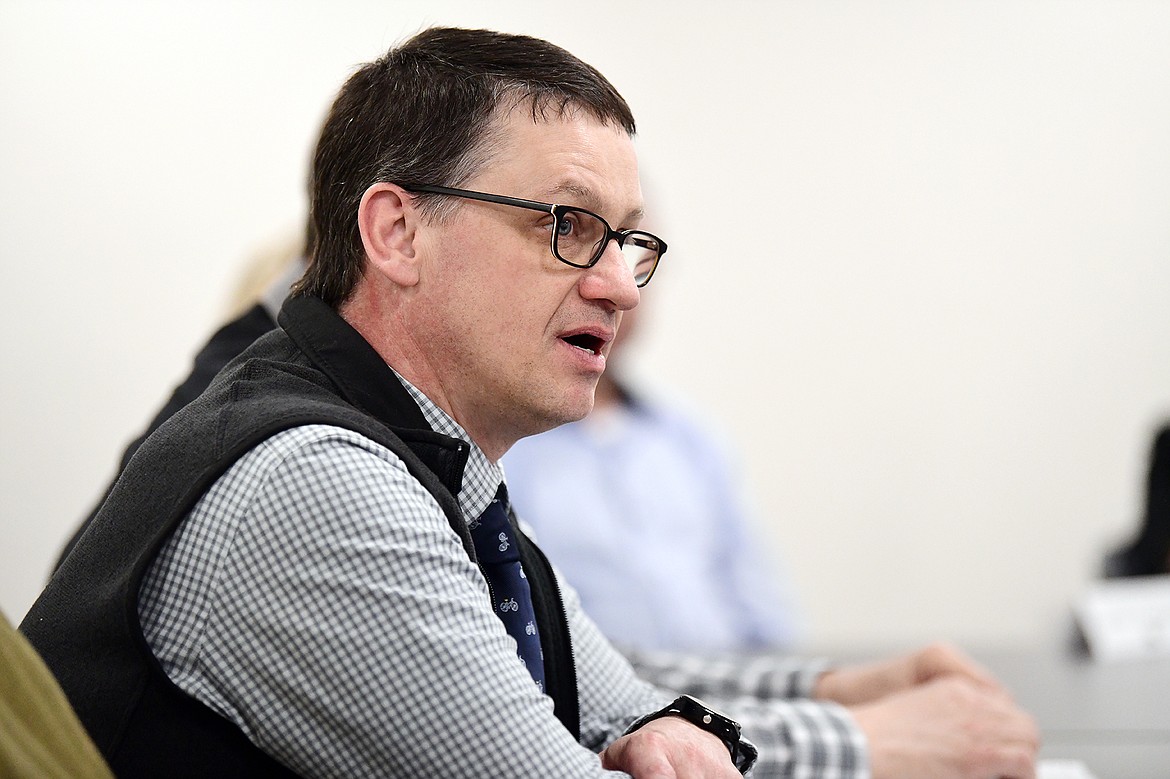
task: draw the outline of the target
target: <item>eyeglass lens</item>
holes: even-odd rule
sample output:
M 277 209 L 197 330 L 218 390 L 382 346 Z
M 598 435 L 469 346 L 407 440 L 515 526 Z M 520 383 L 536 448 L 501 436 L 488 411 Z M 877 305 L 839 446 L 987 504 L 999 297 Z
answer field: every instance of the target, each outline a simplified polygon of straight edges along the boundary
M 555 252 L 562 260 L 579 267 L 590 266 L 605 250 L 605 245 L 609 232 L 608 225 L 593 215 L 582 211 L 568 211 L 558 220 L 555 236 Z M 621 244 L 622 253 L 634 276 L 636 284 L 640 286 L 646 283 L 654 270 L 660 250 L 660 243 L 647 234 L 633 233 L 625 237 Z

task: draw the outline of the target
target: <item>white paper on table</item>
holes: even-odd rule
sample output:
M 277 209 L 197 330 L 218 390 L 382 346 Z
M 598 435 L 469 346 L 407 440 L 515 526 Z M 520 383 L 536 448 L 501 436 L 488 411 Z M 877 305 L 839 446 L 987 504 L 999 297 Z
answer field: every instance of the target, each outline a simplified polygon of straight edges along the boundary
M 1076 606 L 1076 616 L 1093 658 L 1108 661 L 1170 656 L 1170 575 L 1111 579 L 1094 583 Z
M 1077 760 L 1051 759 L 1044 759 L 1037 762 L 1037 779 L 1095 779 L 1085 764 Z

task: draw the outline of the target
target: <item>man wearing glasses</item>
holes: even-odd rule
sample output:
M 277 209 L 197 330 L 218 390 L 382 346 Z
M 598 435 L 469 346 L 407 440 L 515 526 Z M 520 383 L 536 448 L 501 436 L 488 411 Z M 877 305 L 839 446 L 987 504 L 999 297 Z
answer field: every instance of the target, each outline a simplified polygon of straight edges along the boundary
M 731 777 L 750 768 L 755 750 L 734 721 L 687 696 L 677 698 L 640 680 L 583 613 L 511 513 L 498 460 L 516 440 L 586 415 L 623 312 L 634 307 L 666 251 L 666 243 L 640 226 L 643 208 L 633 144 L 634 121 L 623 99 L 597 71 L 545 41 L 480 31 L 432 29 L 356 71 L 335 100 L 315 155 L 311 185 L 312 263 L 279 314 L 280 328 L 261 338 L 143 443 L 22 624 L 118 776 L 394 776 L 589 777 L 621 770 L 634 776 Z M 929 735 L 930 729 L 893 726 L 879 703 L 855 715 L 826 703 L 822 718 L 833 737 L 810 745 L 780 735 L 803 716 L 764 702 L 741 710 L 754 719 L 751 731 L 784 742 L 759 768 L 772 775 L 819 769 L 913 775 L 898 748 L 904 735 Z M 936 707 L 960 700 L 982 728 L 965 752 L 947 744 L 948 758 L 980 754 L 987 775 L 1029 776 L 1036 740 L 1027 718 L 1008 704 L 935 695 Z M 817 683 L 822 691 L 855 704 L 941 676 L 994 686 L 961 658 L 946 657 L 921 678 L 890 678 L 907 664 L 827 673 Z M 914 698 L 897 711 L 927 713 L 933 725 L 945 718 Z M 949 763 L 918 764 L 922 776 Z

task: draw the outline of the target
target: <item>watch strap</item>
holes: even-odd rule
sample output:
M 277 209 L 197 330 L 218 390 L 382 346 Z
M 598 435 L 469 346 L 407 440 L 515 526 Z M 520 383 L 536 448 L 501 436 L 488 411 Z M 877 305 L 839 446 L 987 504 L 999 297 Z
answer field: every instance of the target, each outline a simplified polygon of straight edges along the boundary
M 662 708 L 638 719 L 626 730 L 626 734 L 632 733 L 652 721 L 667 716 L 678 716 L 719 738 L 727 748 L 733 763 L 741 773 L 746 772 L 756 761 L 758 753 L 754 745 L 742 738 L 739 723 L 709 707 L 702 701 L 689 695 L 682 695 Z

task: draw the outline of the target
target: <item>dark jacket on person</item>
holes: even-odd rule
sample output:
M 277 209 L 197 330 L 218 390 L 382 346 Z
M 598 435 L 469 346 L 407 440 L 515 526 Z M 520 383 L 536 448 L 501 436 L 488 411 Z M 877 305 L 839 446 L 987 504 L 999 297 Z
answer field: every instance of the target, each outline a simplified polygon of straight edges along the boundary
M 1145 510 L 1141 524 L 1134 538 L 1105 557 L 1104 572 L 1107 577 L 1148 576 L 1170 574 L 1170 423 L 1158 429 L 1151 446 L 1145 493 Z
M 472 561 L 475 552 L 455 495 L 460 491 L 469 443 L 434 432 L 405 388 L 373 348 L 320 299 L 306 297 L 287 300 L 279 317 L 281 327 L 258 340 L 219 374 L 204 394 L 166 421 L 136 451 L 100 509 L 19 627 L 53 672 L 100 750 L 119 777 L 202 776 L 231 777 L 293 775 L 253 745 L 235 725 L 178 688 L 168 679 L 144 639 L 137 611 L 137 594 L 150 563 L 205 491 L 244 453 L 281 430 L 308 424 L 331 424 L 355 431 L 393 450 L 440 505 Z M 541 552 L 518 531 L 522 560 L 531 587 L 545 663 L 546 691 L 554 700 L 556 716 L 576 738 L 579 732 L 577 689 L 566 618 L 551 568 Z

